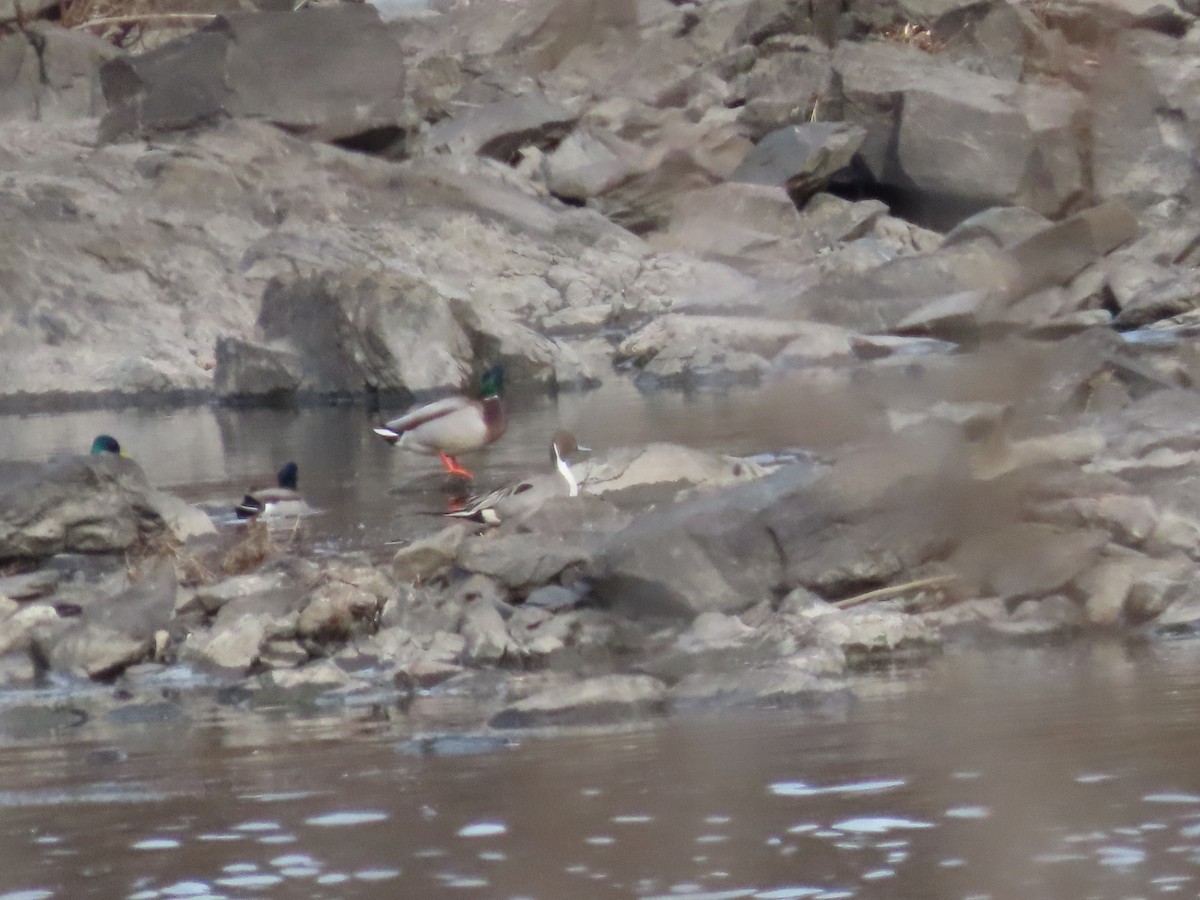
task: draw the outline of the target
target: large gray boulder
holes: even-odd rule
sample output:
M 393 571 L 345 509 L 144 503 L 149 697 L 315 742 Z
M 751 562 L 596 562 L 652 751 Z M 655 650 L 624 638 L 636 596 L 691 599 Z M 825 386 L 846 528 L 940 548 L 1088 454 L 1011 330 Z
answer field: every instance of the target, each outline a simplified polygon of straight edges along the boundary
M 581 201 L 601 194 L 631 175 L 641 152 L 602 129 L 592 126 L 581 125 L 572 130 L 542 161 L 542 177 L 548 190 L 555 196 L 570 200 Z
M 1115 32 L 1112 47 L 1105 52 L 1106 65 L 1098 68 L 1092 88 L 1092 171 L 1098 198 L 1120 197 L 1140 208 L 1183 194 L 1195 197 L 1196 179 L 1193 162 L 1196 151 L 1195 128 L 1200 119 L 1200 106 L 1196 101 L 1198 85 L 1191 41 L 1180 41 L 1141 29 Z
M 279 348 L 233 336 L 222 336 L 216 342 L 215 353 L 214 388 L 219 396 L 228 400 L 252 398 L 261 400 L 286 399 L 295 393 L 304 381 L 302 359 L 298 353 L 284 348 Z
M 366 389 L 424 391 L 461 385 L 472 355 L 467 334 L 455 319 L 449 299 L 426 282 L 397 274 L 359 271 L 344 271 L 272 280 L 265 291 L 258 321 L 266 346 L 226 343 L 217 360 L 216 383 L 222 395 L 267 394 L 296 390 L 323 393 L 356 392 Z
M 730 316 L 667 314 L 636 331 L 617 347 L 617 359 L 632 361 L 641 371 L 640 383 L 672 386 L 757 380 L 774 364 L 795 365 L 851 357 L 854 333 L 835 325 L 812 322 Z
M 956 241 L 931 252 L 897 258 L 862 273 L 833 274 L 804 292 L 795 303 L 799 311 L 811 318 L 866 330 L 894 330 L 960 337 L 966 332 L 977 335 L 1002 323 L 1002 332 L 1012 330 L 1013 323 L 1005 320 L 1014 303 L 1038 291 L 1066 284 L 1080 272 L 1138 235 L 1138 223 L 1132 211 L 1122 201 L 1108 201 L 1042 228 L 1002 248 L 990 240 Z M 1037 323 L 1032 315 L 1026 323 Z
M 45 632 L 34 641 L 35 652 L 54 669 L 97 679 L 110 678 L 129 666 L 145 660 L 154 653 L 160 631 L 164 633 L 173 615 L 177 586 L 175 569 L 170 557 L 152 558 L 130 581 L 126 589 L 112 596 L 99 598 L 85 606 L 81 616 L 62 629 Z
M 99 69 L 105 62 L 123 56 L 122 52 L 110 43 L 85 32 L 68 30 L 51 23 L 37 22 L 22 30 L 5 30 L 3 21 L 4 13 L 0 11 L 0 120 L 14 118 L 46 121 L 92 117 L 104 112 L 105 105 L 100 86 Z M 21 3 L 20 7 L 27 16 L 36 13 L 36 3 Z
M 768 134 L 754 147 L 730 177 L 730 181 L 783 186 L 795 200 L 802 201 L 823 189 L 834 175 L 848 165 L 866 137 L 865 128 L 841 123 L 814 122 L 784 127 Z
M 773 597 L 784 580 L 783 560 L 776 539 L 762 520 L 762 514 L 809 481 L 812 475 L 801 467 L 791 467 L 772 476 L 698 496 L 637 517 L 629 526 L 611 536 L 600 548 L 592 565 L 592 597 L 630 618 L 669 617 L 688 620 L 702 613 L 734 614 Z
M 738 119 L 755 140 L 789 123 L 810 121 L 831 93 L 833 75 L 830 51 L 816 40 L 802 40 L 793 45 L 777 48 L 777 52 L 755 54 L 751 68 L 733 78 L 730 87 L 734 96 L 743 101 Z
M 184 637 L 178 648 L 178 657 L 181 662 L 222 670 L 234 670 L 246 672 L 257 663 L 272 638 L 290 639 L 296 636 L 299 622 L 299 614 L 308 602 L 309 597 L 293 585 L 240 596 L 224 604 L 207 627 L 191 629 Z
M 970 71 L 911 47 L 884 42 L 843 43 L 835 52 L 833 65 L 842 82 L 840 102 L 846 119 L 867 129 L 860 156 L 872 178 L 881 184 L 943 202 L 978 208 L 999 204 L 1018 204 L 1055 217 L 1089 201 L 1084 165 L 1085 101 L 1083 94 L 1063 85 L 1020 84 Z
M 101 140 L 181 130 L 226 117 L 257 117 L 295 132 L 326 140 L 347 140 L 370 132 L 403 131 L 404 71 L 397 42 L 369 3 L 308 10 L 299 16 L 289 12 L 228 14 L 202 29 L 143 55 L 113 61 L 100 70 L 104 93 L 110 108 L 101 125 Z
M 545 148 L 555 145 L 571 130 L 576 115 L 535 92 L 467 109 L 459 115 L 437 124 L 422 137 L 422 147 L 425 153 L 483 155 L 505 162 L 516 162 L 523 147 Z
M 64 552 L 119 552 L 143 548 L 159 539 L 212 530 L 212 526 L 202 514 L 193 514 L 178 500 L 150 487 L 141 468 L 130 459 L 106 455 L 70 458 L 43 471 L 7 483 L 0 490 L 0 559 L 43 558 Z M 205 520 L 196 524 L 198 515 Z

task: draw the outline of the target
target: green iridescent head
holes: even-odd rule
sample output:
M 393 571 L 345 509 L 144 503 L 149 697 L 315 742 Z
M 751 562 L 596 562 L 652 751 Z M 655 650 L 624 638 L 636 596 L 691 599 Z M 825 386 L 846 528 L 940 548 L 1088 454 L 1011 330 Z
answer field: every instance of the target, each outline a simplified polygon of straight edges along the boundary
M 122 452 L 119 442 L 112 436 L 105 434 L 101 434 L 95 438 L 91 446 L 90 454 L 97 455 L 107 453 L 118 455 Z
M 480 393 L 483 398 L 500 396 L 503 392 L 505 383 L 505 371 L 503 365 L 497 364 L 485 370 L 481 377 L 480 384 Z

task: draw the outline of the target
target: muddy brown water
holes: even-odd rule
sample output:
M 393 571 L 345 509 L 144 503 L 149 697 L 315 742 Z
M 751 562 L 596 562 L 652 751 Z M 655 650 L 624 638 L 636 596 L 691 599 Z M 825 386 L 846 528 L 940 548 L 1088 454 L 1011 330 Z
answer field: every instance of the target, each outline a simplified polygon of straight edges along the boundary
M 58 686 L 42 696 L 0 695 L 0 898 L 370 898 L 453 896 L 489 898 L 1132 898 L 1200 895 L 1200 641 L 1091 643 L 1034 648 L 954 648 L 922 667 L 871 672 L 855 678 L 852 697 L 813 708 L 679 716 L 615 730 L 484 733 L 461 731 L 454 694 L 431 693 L 402 711 L 391 702 L 249 710 L 236 703 L 187 703 L 187 689 L 161 688 L 161 701 L 122 711 Z M 442 502 L 441 484 L 429 462 L 395 452 L 371 438 L 362 409 L 226 412 L 205 409 L 78 413 L 0 421 L 0 458 L 34 460 L 86 447 L 100 430 L 117 434 L 157 484 L 218 507 L 250 478 L 295 457 L 310 499 L 327 512 L 307 523 L 316 548 L 368 548 L 431 526 L 413 507 Z M 763 428 L 753 400 L 729 395 L 692 398 L 602 394 L 529 401 L 517 409 L 509 436 L 476 464 L 482 480 L 502 480 L 539 464 L 549 432 L 562 423 L 601 449 L 654 435 L 750 454 L 804 443 L 793 434 Z

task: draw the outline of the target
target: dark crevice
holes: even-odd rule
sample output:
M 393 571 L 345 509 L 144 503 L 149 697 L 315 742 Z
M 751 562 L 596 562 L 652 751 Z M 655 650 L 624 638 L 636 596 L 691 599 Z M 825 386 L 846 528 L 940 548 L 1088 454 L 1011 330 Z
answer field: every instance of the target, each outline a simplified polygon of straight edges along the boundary
M 350 151 L 393 159 L 402 159 L 406 157 L 405 147 L 407 134 L 405 129 L 396 125 L 386 125 L 366 130 L 354 135 L 331 141 L 334 145 Z

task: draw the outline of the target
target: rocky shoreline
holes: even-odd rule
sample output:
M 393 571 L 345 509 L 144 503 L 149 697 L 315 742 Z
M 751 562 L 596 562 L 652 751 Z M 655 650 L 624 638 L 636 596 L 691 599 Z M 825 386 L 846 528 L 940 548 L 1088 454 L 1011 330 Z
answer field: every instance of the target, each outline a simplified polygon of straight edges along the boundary
M 562 392 L 630 379 L 645 391 L 758 385 L 766 422 L 821 408 L 806 438 L 820 458 L 768 467 L 662 443 L 597 460 L 583 497 L 549 503 L 526 522 L 480 533 L 455 524 L 401 549 L 309 559 L 263 525 L 233 532 L 151 489 L 134 462 L 86 458 L 4 478 L 0 503 L 0 684 L 20 688 L 60 677 L 152 684 L 162 671 L 202 671 L 245 690 L 344 695 L 493 686 L 479 717 L 497 727 L 612 721 L 681 709 L 809 703 L 841 690 L 859 667 L 936 652 L 946 640 L 1044 640 L 1094 632 L 1142 638 L 1193 632 L 1200 617 L 1194 574 L 1200 555 L 1200 401 L 1195 394 L 1198 236 L 1193 10 L 1127 1 L 1033 3 L 875 0 L 832 8 L 775 0 L 513 4 L 492 0 L 384 18 L 369 4 L 279 12 L 214 7 L 212 23 L 174 39 L 141 30 L 138 53 L 39 13 L 0 14 L 0 58 L 14 61 L 0 90 L 0 410 L 190 399 L 227 403 L 411 400 L 463 387 L 481 361 L 503 362 L 518 388 Z

